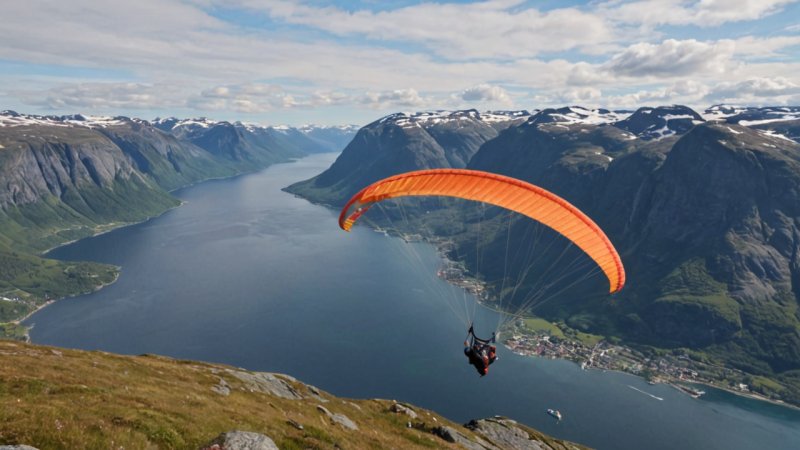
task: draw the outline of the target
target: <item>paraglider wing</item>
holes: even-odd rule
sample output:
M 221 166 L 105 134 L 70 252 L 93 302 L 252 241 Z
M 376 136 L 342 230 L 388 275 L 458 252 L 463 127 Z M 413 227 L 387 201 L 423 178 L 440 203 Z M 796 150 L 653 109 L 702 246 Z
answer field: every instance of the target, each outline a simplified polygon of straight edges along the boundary
M 589 217 L 565 200 L 546 190 L 526 182 L 509 177 L 482 171 L 459 169 L 433 169 L 409 172 L 389 177 L 371 184 L 352 197 L 342 210 L 338 223 L 342 229 L 349 231 L 358 218 L 368 210 L 371 205 L 386 199 L 408 196 L 447 196 L 487 203 L 520 213 L 553 229 L 582 249 L 602 269 L 609 281 L 611 294 L 619 291 L 625 283 L 625 272 L 617 251 L 604 233 Z

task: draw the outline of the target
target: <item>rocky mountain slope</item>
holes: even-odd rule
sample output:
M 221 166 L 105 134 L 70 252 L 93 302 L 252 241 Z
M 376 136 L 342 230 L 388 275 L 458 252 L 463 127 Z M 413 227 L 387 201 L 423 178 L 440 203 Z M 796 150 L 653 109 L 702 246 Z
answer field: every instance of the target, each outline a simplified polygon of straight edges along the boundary
M 610 112 L 571 107 L 540 111 L 483 143 L 470 159 L 466 167 L 512 176 L 549 189 L 582 209 L 602 227 L 619 250 L 628 273 L 627 286 L 611 301 L 586 293 L 599 286 L 571 289 L 536 309 L 536 314 L 579 328 L 625 339 L 629 343 L 694 349 L 725 364 L 777 380 L 782 397 L 800 402 L 800 300 L 797 223 L 800 219 L 800 145 L 790 137 L 796 120 L 790 111 L 780 111 L 780 121 L 772 109 L 760 110 L 767 123 L 730 119 L 736 111 L 724 117 L 707 112 L 706 119 L 684 106 L 641 108 L 627 117 Z M 313 200 L 338 205 L 371 180 L 403 171 L 431 167 L 451 167 L 449 160 L 429 158 L 431 147 L 409 145 L 405 135 L 417 130 L 395 129 L 395 140 L 347 147 L 334 166 L 316 178 L 288 188 Z M 425 228 L 456 243 L 449 256 L 460 259 L 474 272 L 476 267 L 474 227 L 436 226 L 453 222 L 451 211 L 438 215 L 426 205 Z M 512 258 L 505 264 L 482 264 L 479 271 L 496 296 L 505 297 L 508 274 L 525 274 L 518 289 L 536 290 L 545 264 L 526 272 L 531 260 Z M 509 242 L 524 242 L 533 232 L 525 220 L 502 226 L 500 217 L 483 222 L 484 255 L 504 255 Z M 539 260 L 554 261 L 559 255 L 545 252 Z M 380 120 L 361 132 L 375 131 Z
M 73 448 L 166 448 L 173 449 L 224 448 L 228 450 L 260 448 L 300 449 L 367 448 L 464 448 L 473 450 L 522 449 L 558 450 L 586 448 L 579 445 L 553 438 L 502 417 L 474 420 L 463 426 L 452 422 L 434 412 L 389 400 L 359 400 L 338 398 L 286 375 L 248 371 L 228 366 L 145 355 L 136 357 L 47 347 L 0 340 L 0 445 L 28 445 L 38 449 Z
M 482 113 L 472 110 L 450 112 L 442 111 L 410 114 L 398 113 L 383 118 L 360 129 L 341 155 L 329 169 L 313 179 L 292 185 L 286 190 L 323 203 L 340 204 L 343 198 L 348 198 L 363 187 L 377 180 L 396 173 L 423 168 L 448 167 L 464 168 L 482 144 L 496 137 L 503 129 L 525 120 L 529 115 L 526 111 Z

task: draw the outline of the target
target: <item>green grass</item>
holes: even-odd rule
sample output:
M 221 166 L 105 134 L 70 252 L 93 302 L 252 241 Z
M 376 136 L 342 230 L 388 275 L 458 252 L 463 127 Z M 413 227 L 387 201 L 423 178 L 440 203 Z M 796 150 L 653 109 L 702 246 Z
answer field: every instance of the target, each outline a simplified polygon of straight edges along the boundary
M 0 445 L 28 444 L 43 450 L 67 448 L 196 449 L 206 444 L 223 432 L 238 430 L 264 433 L 284 449 L 383 448 L 460 448 L 428 433 L 435 426 L 450 426 L 475 440 L 472 432 L 433 412 L 414 407 L 419 416 L 413 423 L 422 423 L 420 429 L 406 429 L 407 418 L 389 411 L 391 400 L 343 400 L 322 392 L 323 401 L 316 398 L 305 384 L 287 380 L 294 390 L 306 398 L 298 400 L 286 399 L 252 390 L 231 372 L 241 370 L 222 365 L 176 360 L 155 356 L 124 356 L 105 353 L 54 348 L 0 340 L 0 438 Z M 344 414 L 358 425 L 360 431 L 351 431 L 333 423 L 316 408 L 320 404 L 334 413 Z M 232 390 L 227 397 L 210 389 L 219 383 L 223 378 Z M 566 448 L 566 444 L 536 432 L 538 438 L 556 448 Z M 303 429 L 296 428 L 289 421 L 302 425 Z
M 561 329 L 556 325 L 544 319 L 536 317 L 532 317 L 523 319 L 525 328 L 533 332 L 547 333 L 552 336 L 560 338 L 565 338 L 565 336 Z
M 42 258 L 19 252 L 0 249 L 0 295 L 10 298 L 18 297 L 19 301 L 0 301 L 0 322 L 7 322 L 18 319 L 48 300 L 88 292 L 114 281 L 118 274 L 118 268 L 104 264 L 84 262 L 65 262 Z

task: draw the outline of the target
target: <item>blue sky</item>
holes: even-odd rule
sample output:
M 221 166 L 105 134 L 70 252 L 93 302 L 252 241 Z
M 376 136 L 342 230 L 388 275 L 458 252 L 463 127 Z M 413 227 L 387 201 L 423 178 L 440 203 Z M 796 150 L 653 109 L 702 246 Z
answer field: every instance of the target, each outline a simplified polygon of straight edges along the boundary
M 624 108 L 679 103 L 702 109 L 713 104 L 768 105 L 800 105 L 800 0 L 652 0 L 536 1 L 510 0 L 464 1 L 363 0 L 359 1 L 209 0 L 67 1 L 29 0 L 4 4 L 4 20 L 0 22 L 0 108 L 40 114 L 127 115 L 149 119 L 157 116 L 206 117 L 271 124 L 363 124 L 390 112 L 435 109 L 532 109 L 573 104 L 589 107 Z

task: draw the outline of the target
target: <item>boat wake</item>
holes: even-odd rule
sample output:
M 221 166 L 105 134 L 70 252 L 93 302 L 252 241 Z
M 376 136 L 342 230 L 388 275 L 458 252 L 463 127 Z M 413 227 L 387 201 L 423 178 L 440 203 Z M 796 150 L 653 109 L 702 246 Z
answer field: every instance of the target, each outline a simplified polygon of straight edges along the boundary
M 628 387 L 639 392 L 649 396 L 657 400 L 662 401 L 663 401 L 663 398 L 654 395 L 639 389 L 633 386 L 629 385 L 628 386 Z

